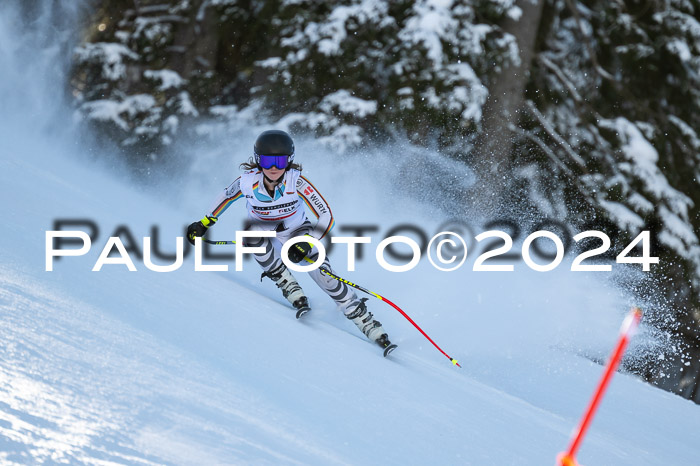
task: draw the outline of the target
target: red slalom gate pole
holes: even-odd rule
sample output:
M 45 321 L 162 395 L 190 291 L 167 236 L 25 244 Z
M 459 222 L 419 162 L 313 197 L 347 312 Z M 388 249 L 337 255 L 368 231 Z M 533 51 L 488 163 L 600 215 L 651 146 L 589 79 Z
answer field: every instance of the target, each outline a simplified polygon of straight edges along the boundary
M 557 457 L 557 466 L 578 466 L 575 457 L 590 424 L 601 401 L 605 391 L 622 358 L 626 347 L 634 333 L 642 317 L 642 311 L 635 307 L 629 313 L 624 320 L 620 329 L 620 335 L 616 346 L 613 351 L 600 381 L 577 429 L 566 452 L 560 453 Z

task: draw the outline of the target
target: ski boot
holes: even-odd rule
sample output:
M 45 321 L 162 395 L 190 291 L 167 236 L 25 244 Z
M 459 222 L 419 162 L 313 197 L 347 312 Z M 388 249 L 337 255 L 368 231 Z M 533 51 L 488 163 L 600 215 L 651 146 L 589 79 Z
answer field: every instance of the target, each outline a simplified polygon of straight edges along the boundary
M 355 323 L 359 330 L 366 335 L 368 339 L 378 344 L 383 350 L 385 358 L 398 346 L 390 342 L 387 334 L 382 327 L 380 322 L 374 319 L 372 313 L 367 310 L 366 302 L 368 298 L 362 298 L 356 306 L 354 310 L 346 314 L 346 317 Z
M 296 310 L 296 318 L 298 319 L 311 310 L 308 300 L 299 284 L 288 269 L 284 264 L 280 264 L 276 269 L 269 272 L 264 272 L 261 276 L 261 281 L 266 276 L 270 277 L 275 283 L 277 287 L 281 289 L 283 295 L 292 305 Z

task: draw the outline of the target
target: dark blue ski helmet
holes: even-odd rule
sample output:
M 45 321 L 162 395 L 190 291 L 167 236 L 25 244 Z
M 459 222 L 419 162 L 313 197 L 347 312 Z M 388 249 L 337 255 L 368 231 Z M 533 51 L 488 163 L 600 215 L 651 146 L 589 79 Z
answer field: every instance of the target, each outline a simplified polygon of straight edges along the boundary
M 265 155 L 288 156 L 288 162 L 291 164 L 294 158 L 295 149 L 293 141 L 290 135 L 284 131 L 278 130 L 268 130 L 260 134 L 256 140 L 254 146 L 255 161 L 260 165 L 260 156 Z

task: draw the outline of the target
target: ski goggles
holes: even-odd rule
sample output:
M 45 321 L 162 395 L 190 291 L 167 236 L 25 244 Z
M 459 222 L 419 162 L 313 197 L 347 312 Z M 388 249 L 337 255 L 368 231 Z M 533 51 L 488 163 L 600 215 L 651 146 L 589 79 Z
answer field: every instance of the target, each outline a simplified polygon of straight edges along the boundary
M 258 162 L 261 167 L 265 169 L 270 169 L 273 165 L 279 169 L 286 169 L 289 163 L 289 155 L 259 155 L 259 160 Z

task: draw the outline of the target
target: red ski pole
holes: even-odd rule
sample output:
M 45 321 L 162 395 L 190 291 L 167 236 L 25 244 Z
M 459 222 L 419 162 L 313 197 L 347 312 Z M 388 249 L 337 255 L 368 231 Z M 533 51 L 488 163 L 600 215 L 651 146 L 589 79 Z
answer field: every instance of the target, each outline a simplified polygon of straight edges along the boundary
M 450 356 L 435 343 L 419 325 L 415 323 L 411 317 L 395 304 L 383 296 L 380 295 L 363 287 L 336 275 L 331 272 L 324 267 L 320 267 L 321 272 L 330 277 L 375 297 L 382 301 L 384 301 L 395 309 L 405 318 L 441 353 L 451 361 L 453 365 L 462 368 L 458 361 Z M 236 244 L 236 241 L 214 241 L 202 238 L 203 242 L 216 245 Z M 311 264 L 315 262 L 307 257 L 304 259 Z
M 620 362 L 626 347 L 630 339 L 637 327 L 642 317 L 642 311 L 635 306 L 625 318 L 621 327 L 618 342 L 610 357 L 602 377 L 579 425 L 575 431 L 570 444 L 566 452 L 560 453 L 557 457 L 557 466 L 578 466 L 575 456 L 579 448 L 607 387 Z
M 435 343 L 419 325 L 415 323 L 411 317 L 395 304 L 385 297 L 347 280 L 332 273 L 324 267 L 319 268 L 322 273 L 334 279 L 344 283 L 361 291 L 377 298 L 380 300 L 385 302 L 394 308 L 416 328 L 435 348 L 452 362 L 452 364 L 461 368 L 462 367 L 458 362 L 458 361 L 450 356 Z M 307 258 L 308 262 L 312 263 L 314 262 Z

